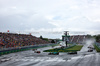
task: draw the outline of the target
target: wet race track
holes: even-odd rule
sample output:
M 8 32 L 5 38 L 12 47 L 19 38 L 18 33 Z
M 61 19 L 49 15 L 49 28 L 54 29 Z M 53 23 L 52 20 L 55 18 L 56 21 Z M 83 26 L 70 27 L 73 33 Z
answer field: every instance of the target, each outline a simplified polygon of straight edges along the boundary
M 74 54 L 72 55 L 65 53 L 61 53 L 58 55 L 48 55 L 48 53 L 44 52 L 42 52 L 42 51 L 46 49 L 50 49 L 52 47 L 47 47 L 46 48 L 42 48 L 38 49 L 39 51 L 40 49 L 41 53 L 33 53 L 35 52 L 31 50 L 25 51 L 14 53 L 9 54 L 0 56 L 0 66 L 100 66 L 100 54 L 95 51 L 95 50 L 92 52 L 78 52 L 78 54 Z

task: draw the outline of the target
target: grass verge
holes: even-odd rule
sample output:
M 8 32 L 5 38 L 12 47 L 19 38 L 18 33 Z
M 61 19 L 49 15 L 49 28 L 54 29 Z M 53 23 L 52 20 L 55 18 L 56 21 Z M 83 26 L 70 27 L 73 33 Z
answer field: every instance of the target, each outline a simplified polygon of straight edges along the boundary
M 81 45 L 77 45 L 71 48 L 66 49 L 68 50 L 75 50 L 80 51 L 83 46 Z
M 97 52 L 100 52 L 100 48 L 98 48 L 94 43 L 94 46 Z

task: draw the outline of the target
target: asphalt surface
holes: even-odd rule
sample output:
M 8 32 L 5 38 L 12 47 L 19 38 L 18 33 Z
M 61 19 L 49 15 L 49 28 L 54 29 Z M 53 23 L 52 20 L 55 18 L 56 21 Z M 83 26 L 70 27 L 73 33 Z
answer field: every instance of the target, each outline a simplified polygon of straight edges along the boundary
M 41 53 L 33 53 L 35 52 L 31 50 L 25 51 L 14 53 L 9 54 L 0 56 L 0 66 L 100 66 L 100 53 L 98 53 L 94 50 L 93 52 L 78 52 L 78 54 L 72 54 L 72 55 L 65 53 L 61 53 L 58 55 L 48 55 L 48 53 L 46 52 L 42 52 L 42 51 L 46 49 L 50 49 L 52 47 L 48 47 L 44 48 L 41 48 L 37 50 L 41 51 Z

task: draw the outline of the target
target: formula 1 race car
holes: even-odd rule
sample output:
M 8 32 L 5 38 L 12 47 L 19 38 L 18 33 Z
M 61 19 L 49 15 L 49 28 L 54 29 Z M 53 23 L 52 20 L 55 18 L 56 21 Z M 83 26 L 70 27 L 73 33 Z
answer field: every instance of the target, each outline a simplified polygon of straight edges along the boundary
M 42 53 L 36 49 L 31 49 L 35 52 L 33 53 Z
M 93 49 L 89 49 L 88 52 L 93 52 Z
M 42 53 L 39 51 L 34 51 L 34 53 Z
M 59 55 L 59 52 L 51 52 L 47 55 Z
M 77 52 L 68 52 L 68 54 L 77 54 Z

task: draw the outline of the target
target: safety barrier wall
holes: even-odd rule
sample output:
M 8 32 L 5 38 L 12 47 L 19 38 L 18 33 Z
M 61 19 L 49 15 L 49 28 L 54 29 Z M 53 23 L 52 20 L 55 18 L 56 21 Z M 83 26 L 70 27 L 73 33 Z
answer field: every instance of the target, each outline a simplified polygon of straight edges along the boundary
M 0 51 L 0 55 L 2 55 L 12 53 L 22 51 L 33 49 L 42 48 L 42 47 L 53 46 L 60 45 L 58 44 L 40 44 L 42 45 L 29 46 L 22 47 L 14 48 L 5 48 L 1 50 Z

